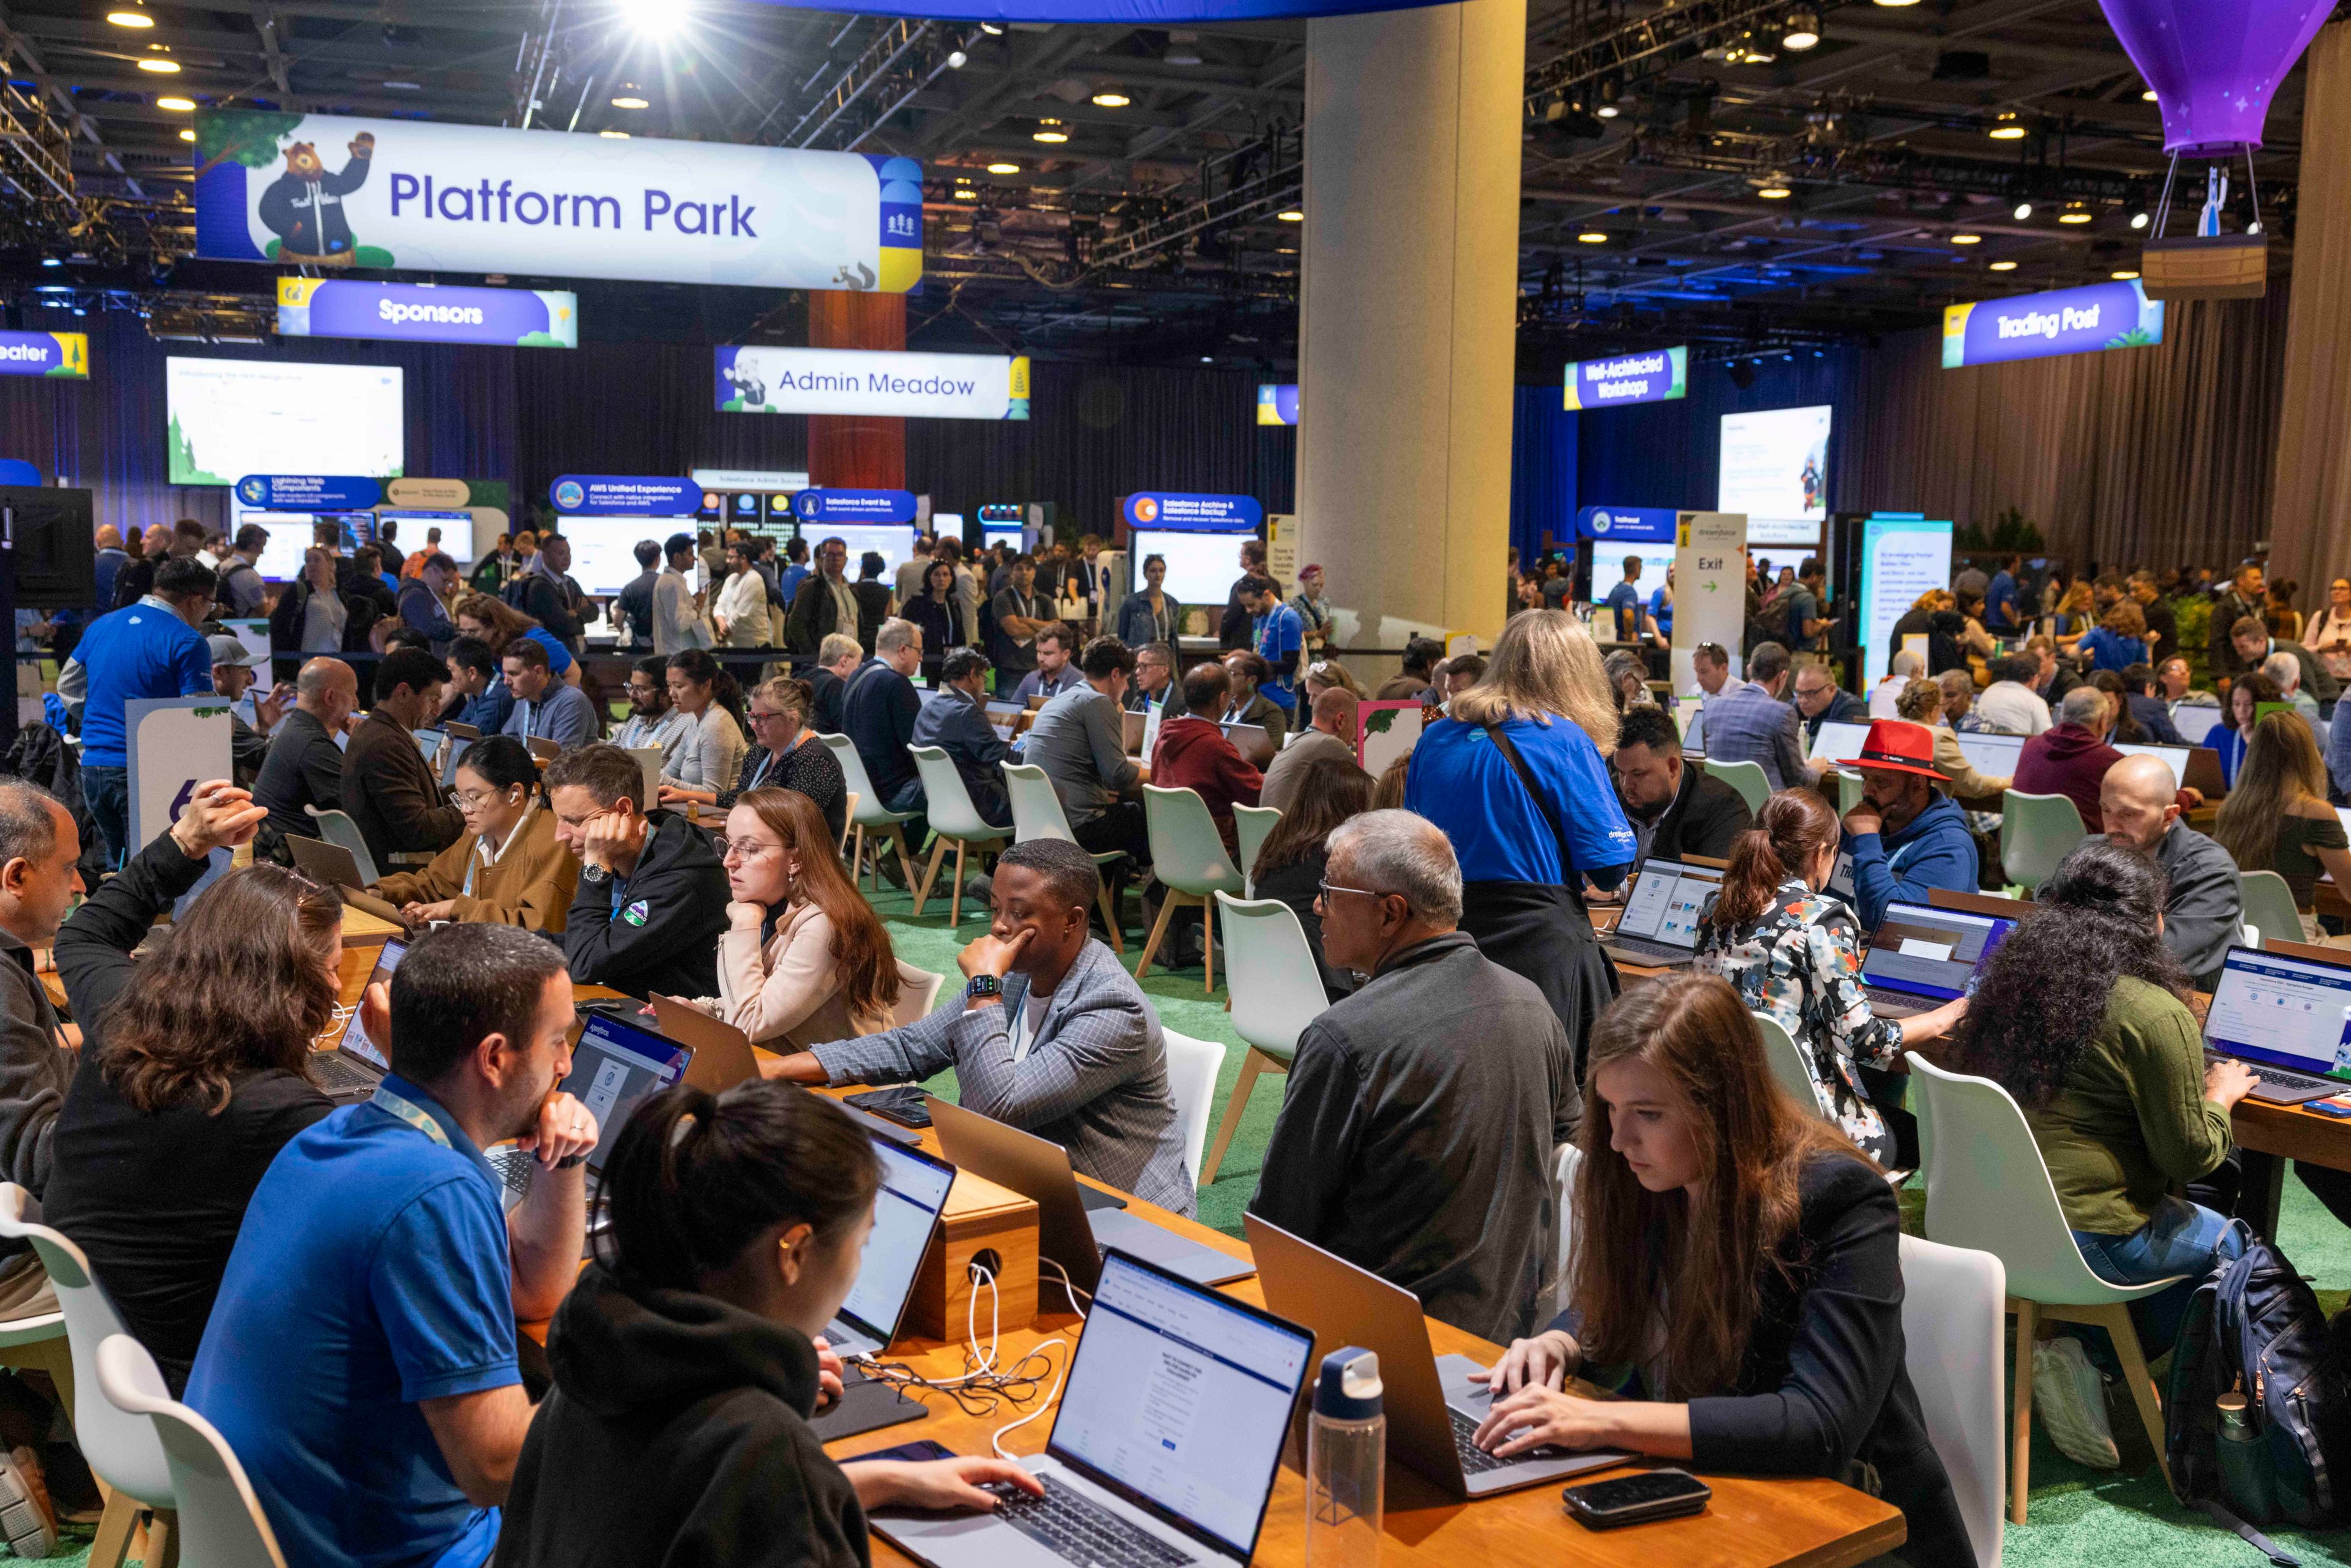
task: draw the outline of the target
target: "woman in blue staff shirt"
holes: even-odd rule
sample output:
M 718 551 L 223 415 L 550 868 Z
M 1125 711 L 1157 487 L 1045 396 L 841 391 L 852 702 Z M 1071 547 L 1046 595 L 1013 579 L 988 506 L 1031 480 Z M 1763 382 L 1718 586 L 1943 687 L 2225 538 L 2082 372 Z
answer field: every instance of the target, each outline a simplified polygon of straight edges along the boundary
M 1532 981 L 1549 999 L 1582 1058 L 1591 1022 L 1616 991 L 1614 969 L 1598 947 L 1581 894 L 1584 881 L 1604 891 L 1615 887 L 1635 858 L 1635 841 L 1609 777 L 1605 756 L 1616 742 L 1616 716 L 1599 653 L 1587 631 L 1563 611 L 1531 611 L 1508 621 L 1479 684 L 1451 697 L 1450 715 L 1427 727 L 1410 757 L 1405 805 L 1442 827 L 1453 843 L 1464 880 L 1462 928 L 1473 936 L 1485 956 Z

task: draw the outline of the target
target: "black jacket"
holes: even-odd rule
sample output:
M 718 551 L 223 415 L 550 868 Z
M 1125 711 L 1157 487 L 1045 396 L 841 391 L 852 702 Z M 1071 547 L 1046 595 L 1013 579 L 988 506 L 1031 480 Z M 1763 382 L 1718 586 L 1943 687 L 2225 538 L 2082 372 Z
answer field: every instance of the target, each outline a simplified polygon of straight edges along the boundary
M 943 748 L 956 768 L 977 810 L 985 821 L 1006 828 L 1013 825 L 1001 765 L 1011 756 L 1008 746 L 992 728 L 979 702 L 951 687 L 920 708 L 914 723 L 911 744 Z
M 1663 860 L 1680 861 L 1691 854 L 1727 861 L 1737 836 L 1752 826 L 1753 813 L 1737 789 L 1686 760 L 1678 792 L 1657 823 L 1646 853 Z
M 642 998 L 655 992 L 691 998 L 717 995 L 716 952 L 730 895 L 727 878 L 707 837 L 682 815 L 658 809 L 647 814 L 650 831 L 634 872 L 624 883 L 580 877 L 561 941 L 573 981 L 607 987 Z
M 1699 1469 L 1760 1475 L 1815 1475 L 1865 1487 L 1874 1469 L 1876 1494 L 1905 1513 L 1909 1536 L 1899 1554 L 1916 1568 L 1967 1568 L 1976 1561 L 1947 1473 L 1932 1448 L 1905 1363 L 1898 1209 L 1892 1189 L 1875 1168 L 1855 1158 L 1831 1155 L 1810 1160 L 1800 1176 L 1799 1223 L 1759 1270 L 1757 1314 L 1735 1386 L 1688 1404 L 1694 1466 Z M 1572 1333 L 1571 1311 L 1550 1326 Z
M 807 1424 L 819 1386 L 816 1351 L 802 1334 L 705 1295 L 626 1281 L 600 1263 L 587 1269 L 555 1316 L 547 1344 L 554 1387 L 536 1413 L 518 1459 L 494 1559 L 495 1568 L 651 1568 L 656 1564 L 726 1564 L 733 1568 L 863 1568 L 870 1562 L 865 1518 L 850 1482 Z
M 843 732 L 850 737 L 883 804 L 893 810 L 908 809 L 896 803 L 918 776 L 906 747 L 913 741 L 922 702 L 909 679 L 878 659 L 872 659 L 852 676 L 842 704 Z
M 302 808 L 311 804 L 322 810 L 340 809 L 343 753 L 322 721 L 298 706 L 287 713 L 268 749 L 253 789 L 256 802 L 270 810 L 269 824 L 281 835 L 320 837 L 317 824 Z
M 810 685 L 814 696 L 813 709 L 810 718 L 810 726 L 820 735 L 843 733 L 842 703 L 847 683 L 829 669 L 812 665 L 802 677 Z

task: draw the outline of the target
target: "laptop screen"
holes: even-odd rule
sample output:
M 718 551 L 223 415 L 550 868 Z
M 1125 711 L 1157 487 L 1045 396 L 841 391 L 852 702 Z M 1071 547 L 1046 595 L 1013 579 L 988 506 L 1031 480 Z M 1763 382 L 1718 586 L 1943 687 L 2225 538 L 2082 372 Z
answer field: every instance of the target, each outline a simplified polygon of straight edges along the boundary
M 1839 722 L 1823 722 L 1813 738 L 1809 755 L 1812 759 L 1828 758 L 1840 763 L 1850 763 L 1858 758 L 1865 746 L 1868 731 L 1867 724 Z
M 1312 1333 L 1113 1250 L 1107 1254 L 1052 1431 L 1049 1451 L 1162 1511 L 1203 1540 L 1246 1562 L 1253 1549 L 1312 1348 Z
M 581 1102 L 597 1120 L 601 1138 L 588 1163 L 591 1170 L 600 1171 L 623 1124 L 642 1100 L 681 1081 L 692 1054 L 688 1048 L 602 1013 L 589 1013 L 573 1054 L 573 1066 L 560 1088 Z
M 2015 928 L 2016 921 L 1897 902 L 1889 905 L 1863 965 L 1864 978 L 1873 986 L 1948 1002 L 1966 994 L 1980 962 Z
M 2206 1044 L 2222 1054 L 2283 1066 L 2315 1075 L 2351 1080 L 2351 966 L 2292 958 L 2232 946 L 2213 993 L 2205 1025 Z
M 1645 863 L 1636 877 L 1615 930 L 1621 934 L 1634 936 L 1693 949 L 1698 937 L 1700 917 L 1709 897 L 1721 886 L 1722 871 L 1714 868 L 1695 866 L 1653 858 Z
M 371 1040 L 361 1022 L 360 1009 L 355 1005 L 348 1016 L 340 1047 L 387 1071 L 392 1070 L 384 1048 Z M 380 982 L 388 983 L 407 950 L 407 944 L 398 940 L 388 940 L 383 944 L 378 961 L 366 982 L 370 988 Z
M 1961 754 L 1977 772 L 1990 778 L 2012 778 L 2026 737 L 2001 734 L 1959 732 L 1955 737 Z
M 2143 744 L 2118 744 L 2113 748 L 2126 756 L 2150 755 L 2161 758 L 2171 770 L 2176 789 L 2183 785 L 2189 753 L 2188 747 Z
M 883 1170 L 873 1224 L 862 1249 L 858 1276 L 840 1311 L 842 1317 L 885 1345 L 893 1334 L 937 1219 L 955 1180 L 956 1168 L 876 1134 L 871 1141 Z

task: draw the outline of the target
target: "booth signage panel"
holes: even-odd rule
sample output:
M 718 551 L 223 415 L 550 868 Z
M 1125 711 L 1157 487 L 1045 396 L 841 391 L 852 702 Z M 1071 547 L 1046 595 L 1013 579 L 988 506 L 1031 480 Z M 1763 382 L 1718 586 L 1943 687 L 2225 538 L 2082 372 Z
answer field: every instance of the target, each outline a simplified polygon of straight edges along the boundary
M 1564 379 L 1564 409 L 1571 411 L 1678 400 L 1687 396 L 1687 346 L 1677 347 L 1568 363 Z
M 1578 534 L 1582 538 L 1611 543 L 1671 543 L 1676 540 L 1677 521 L 1684 515 L 1673 508 L 1649 508 L 1594 506 L 1581 508 L 1577 515 Z
M 1258 388 L 1257 422 L 1259 425 L 1293 426 L 1300 423 L 1300 388 L 1298 384 L 1260 383 Z
M 219 696 L 198 695 L 186 697 L 132 699 L 124 704 L 127 762 L 130 778 L 129 828 L 138 842 L 149 841 L 172 825 L 200 781 L 231 778 L 231 706 Z
M 1949 368 L 2158 344 L 2163 340 L 2164 303 L 2147 297 L 2139 280 L 2127 280 L 1948 307 L 1944 312 L 1943 366 Z
M 896 490 L 832 489 L 805 489 L 793 497 L 792 511 L 804 523 L 902 523 L 914 521 L 916 515 L 916 497 L 909 491 Z
M 369 510 L 383 500 L 382 486 L 376 479 L 360 476 L 251 475 L 239 478 L 235 490 L 243 507 L 284 511 Z
M 1865 519 L 1858 606 L 1863 622 L 1861 637 L 1865 673 L 1864 691 L 1873 688 L 1886 674 L 1893 627 L 1924 592 L 1949 585 L 1954 528 L 1950 521 L 1928 520 L 1920 516 L 1878 514 Z
M 86 380 L 89 375 L 88 334 L 37 331 L 0 331 L 0 375 L 52 377 Z
M 794 493 L 810 487 L 810 476 L 805 471 L 765 471 L 716 468 L 695 468 L 690 471 L 694 482 L 705 489 L 716 491 L 742 491 Z
M 989 420 L 1026 420 L 1029 415 L 1029 362 L 1026 357 L 730 345 L 716 349 L 716 408 L 723 412 Z
M 404 341 L 577 348 L 578 297 L 570 292 L 371 283 L 352 280 L 285 277 L 277 280 L 277 331 L 282 335 Z
M 0 486 L 42 486 L 45 482 L 37 466 L 28 461 L 18 459 L 0 459 Z
M 1688 512 L 1678 514 L 1674 538 L 1674 617 L 1670 657 L 1670 678 L 1674 691 L 1684 694 L 1696 688 L 1693 655 L 1700 643 L 1717 643 L 1729 654 L 1734 674 L 1740 673 L 1745 607 L 1747 517 L 1743 514 Z
M 462 479 L 402 476 L 390 481 L 385 486 L 385 499 L 393 506 L 404 508 L 453 511 L 467 508 L 474 504 L 474 486 Z
M 1171 531 L 1225 532 L 1254 532 L 1262 525 L 1264 515 L 1260 503 L 1251 497 L 1191 493 L 1134 493 L 1123 499 L 1122 513 L 1130 528 Z
M 549 486 L 549 498 L 559 513 L 580 516 L 644 517 L 677 517 L 694 515 L 701 504 L 701 488 L 689 480 L 651 476 L 563 476 Z
M 913 159 L 729 143 L 599 136 L 418 120 L 200 110 L 195 129 L 197 254 L 208 259 L 476 273 L 517 272 L 653 281 L 904 293 L 921 278 L 923 233 L 920 162 Z

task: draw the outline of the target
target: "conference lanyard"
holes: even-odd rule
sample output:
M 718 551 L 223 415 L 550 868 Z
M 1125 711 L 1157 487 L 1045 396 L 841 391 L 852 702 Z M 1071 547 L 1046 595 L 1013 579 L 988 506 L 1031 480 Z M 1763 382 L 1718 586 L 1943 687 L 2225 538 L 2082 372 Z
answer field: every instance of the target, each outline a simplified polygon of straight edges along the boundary
M 386 1083 L 380 1082 L 373 1093 L 371 1103 L 419 1131 L 438 1145 L 454 1150 L 454 1145 L 439 1124 L 425 1111 L 394 1091 Z

